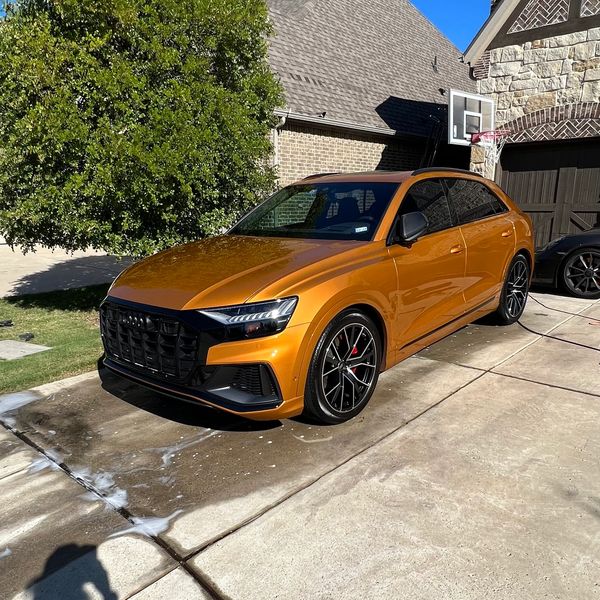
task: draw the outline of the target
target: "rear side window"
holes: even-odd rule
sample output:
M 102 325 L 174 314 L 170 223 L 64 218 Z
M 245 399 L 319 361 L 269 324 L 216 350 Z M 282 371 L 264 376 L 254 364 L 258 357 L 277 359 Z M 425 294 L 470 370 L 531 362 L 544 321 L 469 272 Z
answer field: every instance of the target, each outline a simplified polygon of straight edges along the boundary
M 457 216 L 459 224 L 465 224 L 499 214 L 508 211 L 507 207 L 483 184 L 475 181 L 457 178 L 453 179 L 445 179 L 449 192 L 449 198 L 452 205 Z
M 432 233 L 453 227 L 454 225 L 447 197 L 443 187 L 441 181 L 437 179 L 429 179 L 418 182 L 411 187 L 405 196 L 402 202 L 399 213 L 401 215 L 412 212 L 421 211 L 427 218 L 429 222 L 429 226 L 428 233 Z

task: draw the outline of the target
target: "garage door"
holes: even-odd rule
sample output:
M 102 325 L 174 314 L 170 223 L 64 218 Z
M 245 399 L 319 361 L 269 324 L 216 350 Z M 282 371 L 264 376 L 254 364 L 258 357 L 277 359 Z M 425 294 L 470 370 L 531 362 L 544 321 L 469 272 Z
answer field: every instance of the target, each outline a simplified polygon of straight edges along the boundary
M 600 226 L 600 140 L 596 138 L 591 140 L 580 140 L 568 142 L 549 142 L 541 144 L 522 144 L 506 145 L 496 177 L 503 189 L 532 217 L 536 234 L 536 246 L 540 247 L 560 235 L 574 233 Z

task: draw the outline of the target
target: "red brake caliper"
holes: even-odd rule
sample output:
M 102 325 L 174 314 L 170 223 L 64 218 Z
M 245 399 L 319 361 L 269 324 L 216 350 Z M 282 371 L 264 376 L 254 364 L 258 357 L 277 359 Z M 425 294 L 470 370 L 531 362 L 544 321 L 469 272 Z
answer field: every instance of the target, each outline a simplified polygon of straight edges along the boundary
M 358 354 L 358 350 L 357 350 L 356 346 L 354 346 L 351 352 L 350 356 L 354 356 Z M 354 373 L 356 373 L 356 367 L 355 367 L 350 370 Z

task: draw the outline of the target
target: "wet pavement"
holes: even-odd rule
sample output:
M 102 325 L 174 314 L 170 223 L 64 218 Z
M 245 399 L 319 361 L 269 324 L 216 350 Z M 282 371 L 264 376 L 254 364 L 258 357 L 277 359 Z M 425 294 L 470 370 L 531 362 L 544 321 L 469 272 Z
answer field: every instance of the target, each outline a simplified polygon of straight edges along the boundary
M 458 578 L 459 565 L 445 554 L 462 555 L 438 527 L 451 522 L 455 537 L 464 529 L 465 562 L 483 559 L 471 546 L 490 529 L 499 528 L 525 548 L 527 537 L 506 519 L 525 502 L 532 520 L 542 497 L 536 487 L 538 476 L 546 479 L 557 470 L 585 472 L 585 497 L 600 497 L 596 463 L 600 437 L 591 425 L 597 422 L 600 304 L 539 294 L 529 304 L 521 326 L 502 328 L 481 324 L 471 325 L 383 374 L 369 407 L 355 420 L 339 426 L 318 426 L 300 419 L 268 423 L 255 423 L 158 396 L 106 372 L 77 379 L 70 385 L 48 386 L 21 394 L 0 397 L 0 420 L 7 430 L 0 434 L 0 497 L 6 518 L 0 528 L 0 596 L 10 598 L 31 586 L 49 586 L 45 597 L 31 590 L 20 597 L 68 598 L 69 583 L 109 588 L 96 597 L 177 598 L 305 598 L 396 597 L 395 581 L 405 581 L 410 598 L 438 598 L 451 588 L 468 598 L 467 587 L 448 583 Z M 587 518 L 571 536 L 566 569 L 597 545 Z M 498 587 L 498 575 L 489 564 L 473 588 L 487 594 Z M 430 568 L 436 579 L 426 588 L 417 585 L 425 559 L 437 561 Z M 579 454 L 573 450 L 563 422 L 588 441 Z M 547 497 L 561 510 L 565 493 L 553 488 Z M 492 470 L 470 480 L 469 469 L 483 464 Z M 524 454 L 541 468 L 522 470 Z M 98 572 L 95 581 L 82 582 L 83 572 Z M 352 560 L 351 544 L 366 545 Z M 464 461 L 467 455 L 478 456 L 483 463 Z M 543 534 L 536 530 L 535 545 L 543 543 Z M 332 572 L 334 566 L 349 576 Z

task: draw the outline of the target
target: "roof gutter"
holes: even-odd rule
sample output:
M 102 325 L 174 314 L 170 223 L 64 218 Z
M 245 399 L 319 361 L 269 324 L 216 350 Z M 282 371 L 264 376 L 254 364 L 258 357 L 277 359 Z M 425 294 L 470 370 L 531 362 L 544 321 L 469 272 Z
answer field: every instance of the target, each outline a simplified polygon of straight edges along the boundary
M 351 131 L 355 131 L 374 134 L 415 139 L 416 138 L 421 139 L 423 136 L 405 133 L 392 129 L 358 124 L 346 121 L 316 116 L 306 115 L 289 111 L 288 110 L 276 109 L 274 112 L 276 116 L 283 118 L 287 121 L 292 121 L 312 124 Z
M 507 20 L 516 8 L 520 0 L 503 0 L 495 9 L 479 31 L 467 49 L 464 54 L 464 61 L 472 66 L 478 61 L 491 44 Z

